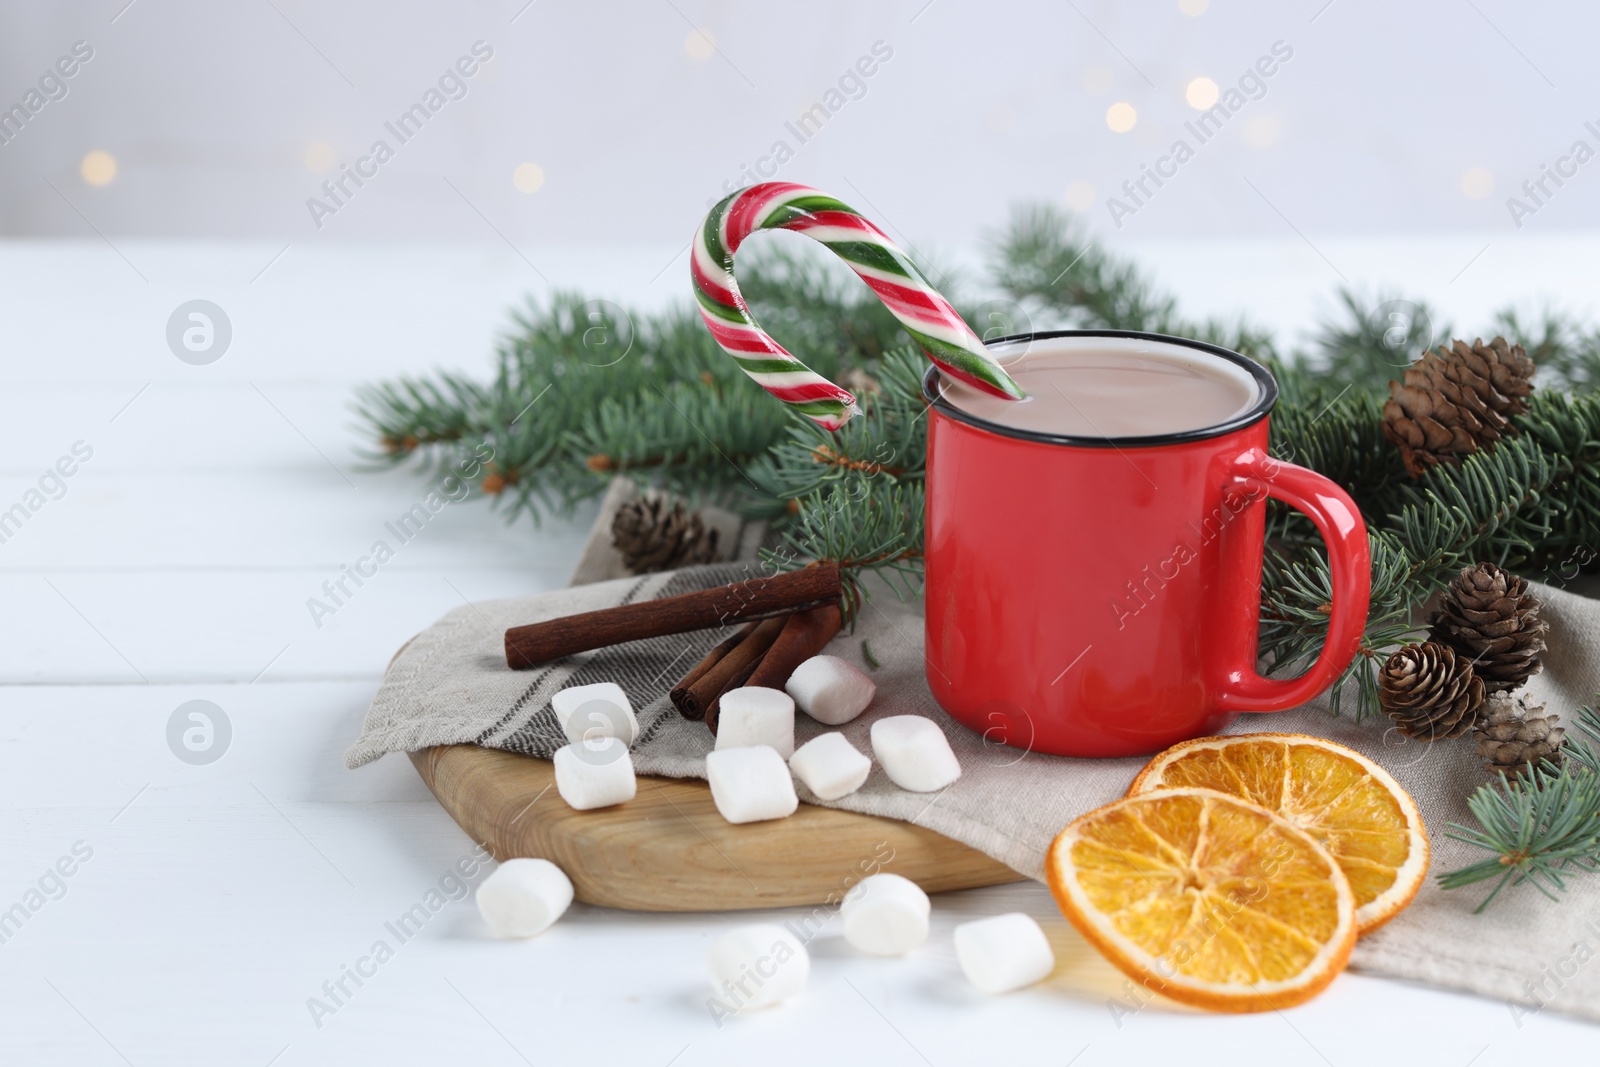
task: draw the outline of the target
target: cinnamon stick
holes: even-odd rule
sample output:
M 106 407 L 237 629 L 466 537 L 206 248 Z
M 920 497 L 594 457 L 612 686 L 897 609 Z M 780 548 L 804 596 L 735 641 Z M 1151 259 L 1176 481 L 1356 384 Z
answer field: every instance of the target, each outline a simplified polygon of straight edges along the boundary
M 724 658 L 731 651 L 751 635 L 760 623 L 751 621 L 716 646 L 683 677 L 672 690 L 673 701 L 676 707 L 677 698 L 676 694 L 686 689 Z
M 781 633 L 762 658 L 759 666 L 744 684 L 784 690 L 788 678 L 801 663 L 818 654 L 839 631 L 842 624 L 841 610 L 837 604 L 832 604 L 789 616 Z
M 772 618 L 757 623 L 752 631 L 715 664 L 697 678 L 675 687 L 669 694 L 673 704 L 686 719 L 702 720 L 723 692 L 750 674 L 784 628 L 785 619 Z
M 841 591 L 837 564 L 820 564 L 795 571 L 759 576 L 713 589 L 594 611 L 507 629 L 504 638 L 507 667 L 524 670 L 564 656 L 636 640 L 715 627 L 733 621 L 757 620 L 837 602 Z
M 798 665 L 821 651 L 841 627 L 842 617 L 837 604 L 788 615 L 778 635 L 750 667 L 736 674 L 701 711 L 696 707 L 696 714 L 690 715 L 678 701 L 679 692 L 688 689 L 701 678 L 692 672 L 674 691 L 674 704 L 689 718 L 703 718 L 712 732 L 716 734 L 721 696 L 731 689 L 747 686 L 760 686 L 783 689 L 789 677 Z M 752 643 L 747 639 L 742 648 Z

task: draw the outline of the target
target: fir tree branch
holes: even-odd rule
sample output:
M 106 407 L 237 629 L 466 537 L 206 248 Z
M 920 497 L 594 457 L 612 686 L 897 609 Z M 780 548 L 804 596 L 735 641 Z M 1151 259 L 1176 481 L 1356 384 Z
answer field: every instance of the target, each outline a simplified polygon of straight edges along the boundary
M 793 569 L 818 560 L 838 563 L 850 593 L 844 599 L 848 624 L 866 594 L 860 580 L 865 572 L 879 572 L 901 596 L 916 596 L 921 583 L 923 484 L 919 481 L 900 481 L 887 476 L 851 472 L 799 498 L 800 508 L 786 529 L 785 543 L 779 550 L 763 552 L 763 560 L 780 569 Z M 907 521 L 914 514 L 919 521 Z
M 405 378 L 358 387 L 355 404 L 365 435 L 375 442 L 379 451 L 367 453 L 365 458 L 377 465 L 400 464 L 435 445 L 457 442 L 471 436 L 475 423 L 474 416 L 486 403 L 486 392 L 476 383 L 458 374 L 442 373 L 434 380 Z
M 1321 389 L 1306 387 L 1299 404 L 1280 407 L 1273 430 L 1274 454 L 1323 472 L 1349 489 L 1368 520 L 1372 558 L 1371 608 L 1361 655 L 1346 674 L 1356 678 L 1357 718 L 1378 707 L 1374 668 L 1392 648 L 1413 636 L 1409 609 L 1444 587 L 1461 568 L 1486 560 L 1512 568 L 1546 568 L 1594 538 L 1600 515 L 1600 398 L 1592 394 L 1576 397 L 1540 390 L 1516 424 L 1521 432 L 1455 466 L 1437 466 L 1418 482 L 1405 479 L 1394 451 L 1381 437 L 1378 400 L 1348 391 L 1323 408 Z M 1261 649 L 1273 661 L 1273 673 L 1295 674 L 1316 657 L 1324 637 L 1331 576 L 1320 540 L 1299 514 L 1276 508 L 1268 525 L 1273 550 L 1264 577 Z M 1343 685 L 1331 697 L 1336 711 L 1343 701 Z
M 925 406 L 919 391 L 923 356 L 910 345 L 890 352 L 879 365 L 880 393 L 862 398 L 863 414 L 836 431 L 824 431 L 809 419 L 790 414 L 785 438 L 752 465 L 751 478 L 763 495 L 787 501 L 800 500 L 819 489 L 858 474 L 881 475 L 897 481 L 922 478 L 926 447 L 922 421 Z
M 761 327 L 820 374 L 833 378 L 847 366 L 864 366 L 911 340 L 886 308 L 832 253 L 808 239 L 784 232 L 768 232 L 738 253 L 740 289 Z M 939 277 L 938 271 L 928 271 L 928 277 Z M 720 362 L 734 366 L 724 355 Z
M 1398 294 L 1381 292 L 1369 300 L 1350 287 L 1339 288 L 1335 317 L 1324 322 L 1312 335 L 1312 350 L 1304 361 L 1320 380 L 1341 382 L 1367 392 L 1386 396 L 1388 381 L 1400 378 L 1405 368 L 1424 353 L 1431 343 L 1445 343 L 1452 335 L 1451 326 L 1439 320 L 1427 304 L 1400 299 Z
M 1593 746 L 1600 741 L 1600 718 L 1591 706 L 1580 709 L 1574 724 L 1583 738 L 1570 737 L 1563 749 L 1566 759 L 1558 769 L 1547 762 L 1530 769 L 1527 779 L 1518 781 L 1501 774 L 1497 781 L 1478 787 L 1467 804 L 1478 826 L 1449 825 L 1446 836 L 1491 853 L 1492 857 L 1439 876 L 1439 884 L 1448 891 L 1496 878 L 1496 884 L 1475 911 L 1483 912 L 1506 887 L 1530 883 L 1549 899 L 1558 900 L 1572 874 L 1600 873 L 1600 752 Z
M 1051 205 L 1030 205 L 1015 210 L 1008 228 L 993 244 L 991 274 L 1001 291 L 1037 310 L 1038 326 L 1133 330 L 1201 339 L 1262 359 L 1274 353 L 1271 335 L 1240 320 L 1231 323 L 1220 320 L 1188 321 L 1179 315 L 1175 298 L 1156 292 L 1146 276 L 1132 264 L 1121 261 L 1090 240 L 1069 214 Z
M 1503 310 L 1494 317 L 1490 327 L 1490 335 L 1499 334 L 1522 344 L 1539 369 L 1539 382 L 1543 389 L 1590 391 L 1600 388 L 1600 330 L 1580 327 L 1572 317 L 1547 307 L 1534 313 L 1533 319 L 1526 319 L 1514 309 Z
M 1318 471 L 1348 490 L 1365 515 L 1372 515 L 1393 488 L 1407 479 L 1398 451 L 1384 438 L 1381 427 L 1382 402 L 1373 395 L 1332 380 L 1287 370 L 1277 361 L 1270 368 L 1281 384 L 1287 379 L 1295 385 L 1295 396 L 1282 398 L 1270 421 L 1270 447 L 1274 457 Z

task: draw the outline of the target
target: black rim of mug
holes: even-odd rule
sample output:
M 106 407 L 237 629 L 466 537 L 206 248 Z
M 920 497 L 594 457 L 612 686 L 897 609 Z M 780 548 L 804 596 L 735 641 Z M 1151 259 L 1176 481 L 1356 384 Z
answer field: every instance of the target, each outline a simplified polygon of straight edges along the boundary
M 1259 422 L 1270 414 L 1278 399 L 1277 382 L 1265 367 L 1242 354 L 1197 340 L 1140 331 L 1108 330 L 1053 330 L 1010 335 L 985 342 L 987 346 L 1065 338 L 1098 337 L 1145 340 L 1184 347 L 1232 362 L 1246 370 L 1257 383 L 1259 394 L 1256 402 L 1243 412 L 1223 422 L 1200 428 L 1158 435 L 1111 437 L 1056 434 L 1008 426 L 988 421 L 958 408 L 946 400 L 940 391 L 940 368 L 930 365 L 922 380 L 923 395 L 930 405 L 946 417 L 998 435 L 1040 443 L 1103 448 L 1153 447 L 1205 440 L 1226 435 Z

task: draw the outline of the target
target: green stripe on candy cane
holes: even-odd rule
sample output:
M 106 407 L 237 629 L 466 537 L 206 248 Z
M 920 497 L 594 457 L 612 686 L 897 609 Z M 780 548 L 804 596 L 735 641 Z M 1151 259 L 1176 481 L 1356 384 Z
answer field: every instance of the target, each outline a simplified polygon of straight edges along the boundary
M 823 421 L 818 416 L 842 417 L 847 420 L 850 416 L 844 414 L 846 407 L 843 403 L 831 400 L 819 400 L 806 402 L 789 402 L 788 406 L 801 414 L 811 417 L 816 421 Z
M 733 357 L 740 368 L 751 374 L 763 374 L 788 373 L 797 369 L 794 363 L 790 361 L 760 357 L 753 358 L 739 355 Z
M 747 316 L 743 315 L 737 309 L 721 303 L 704 291 L 696 284 L 694 288 L 694 293 L 703 315 L 709 314 L 728 322 L 743 324 L 750 321 Z
M 976 377 L 986 369 L 987 365 L 986 361 L 982 364 L 965 349 L 952 344 L 946 340 L 906 328 L 914 341 L 936 362 L 944 366 L 959 368 L 969 377 Z
M 908 270 L 903 261 L 897 259 L 895 253 L 880 246 L 860 241 L 825 241 L 821 242 L 841 258 L 854 265 L 866 266 L 881 272 L 900 276 L 913 285 L 920 281 L 920 276 Z
M 884 299 L 885 305 L 936 365 L 958 378 L 997 395 L 1020 399 L 1024 394 L 945 299 L 926 281 L 907 257 L 875 226 L 840 200 L 804 186 L 773 182 L 754 186 L 724 198 L 706 216 L 691 246 L 691 277 L 703 319 L 725 351 L 764 388 L 798 412 L 833 431 L 857 412 L 854 396 L 811 370 L 765 333 L 753 319 L 733 275 L 734 253 L 746 238 L 758 230 L 783 228 L 813 236 L 853 268 Z

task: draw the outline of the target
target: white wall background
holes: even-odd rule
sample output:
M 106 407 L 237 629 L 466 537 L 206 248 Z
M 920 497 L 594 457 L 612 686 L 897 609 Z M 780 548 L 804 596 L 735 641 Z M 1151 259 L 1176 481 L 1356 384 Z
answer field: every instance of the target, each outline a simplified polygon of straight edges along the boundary
M 314 241 L 497 240 L 489 224 L 520 245 L 682 242 L 719 186 L 766 152 L 792 122 L 880 39 L 894 54 L 780 173 L 825 188 L 929 245 L 972 246 L 1020 199 L 1072 200 L 1111 241 L 1268 236 L 1466 231 L 1514 234 L 1505 198 L 1565 151 L 1600 114 L 1600 76 L 1592 60 L 1600 9 L 1574 2 L 1528 5 L 1502 0 L 1291 0 L 1184 0 L 1110 1 L 832 0 L 733 3 L 728 0 L 476 0 L 447 4 L 281 0 L 110 0 L 76 4 L 0 3 L 0 107 L 16 102 L 79 39 L 95 56 L 0 152 L 0 235 L 111 235 Z M 1280 39 L 1295 51 L 1267 87 L 1120 231 L 1109 226 L 1105 197 L 1159 156 L 1197 113 L 1184 102 L 1187 83 L 1204 75 L 1226 87 Z M 354 160 L 477 39 L 493 47 L 493 60 L 319 232 L 305 206 L 332 164 Z M 1547 233 L 1600 223 L 1600 164 L 1581 171 L 1520 232 Z M 88 185 L 80 166 L 97 149 L 115 157 L 115 178 Z M 1137 109 L 1137 123 L 1125 134 L 1107 128 L 1107 108 L 1122 100 Z M 518 192 L 512 175 L 529 161 L 543 170 L 538 191 Z

